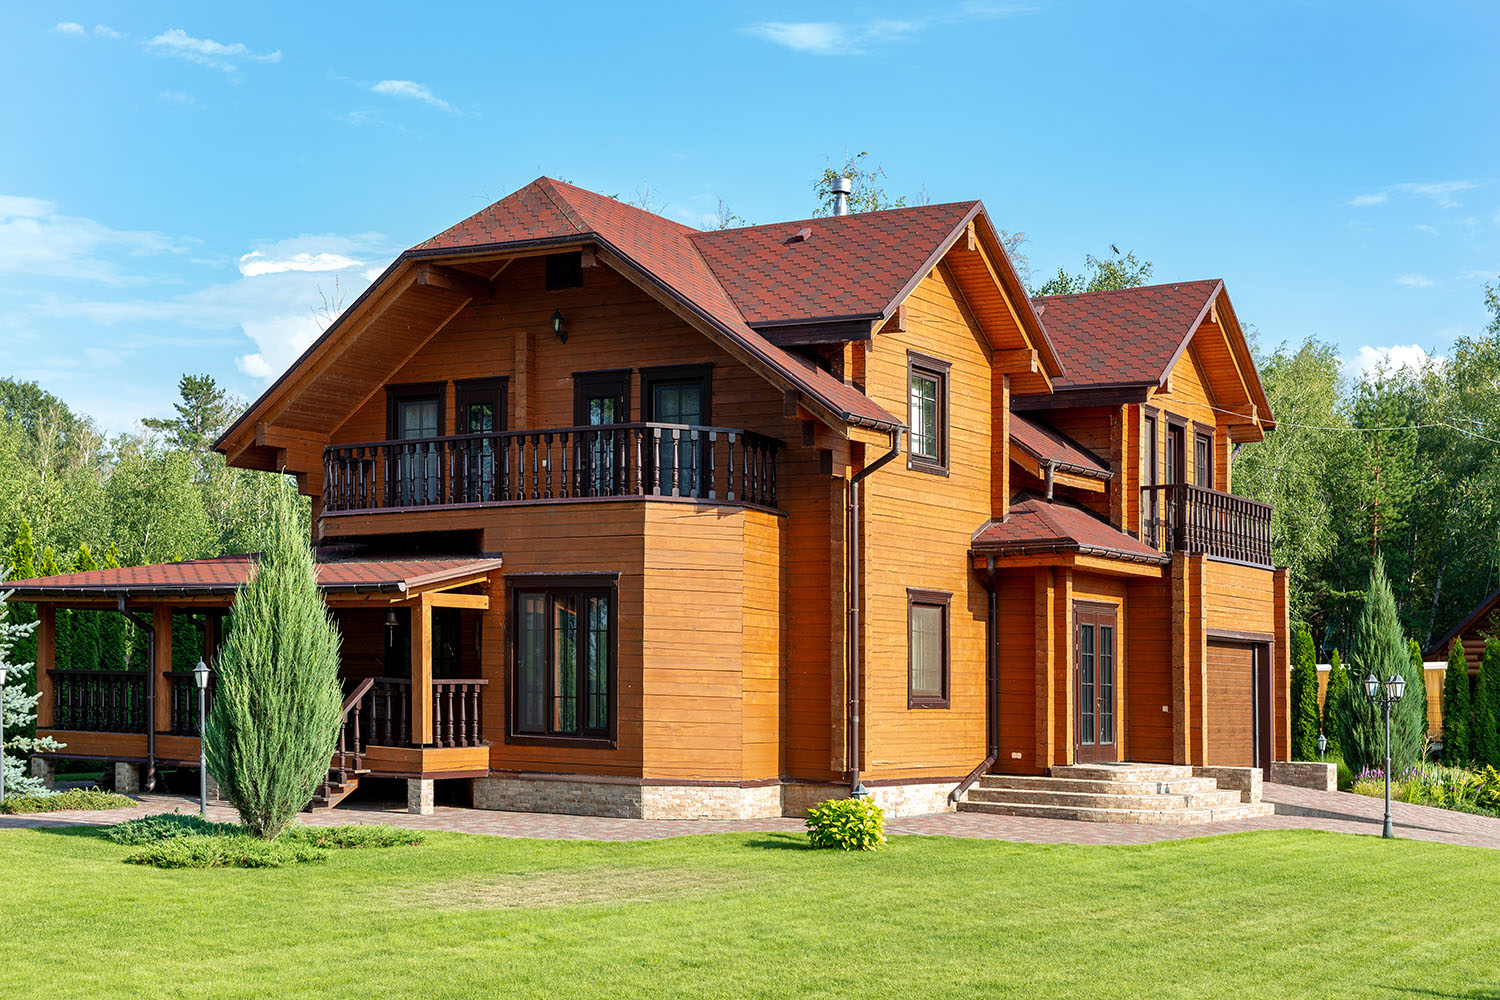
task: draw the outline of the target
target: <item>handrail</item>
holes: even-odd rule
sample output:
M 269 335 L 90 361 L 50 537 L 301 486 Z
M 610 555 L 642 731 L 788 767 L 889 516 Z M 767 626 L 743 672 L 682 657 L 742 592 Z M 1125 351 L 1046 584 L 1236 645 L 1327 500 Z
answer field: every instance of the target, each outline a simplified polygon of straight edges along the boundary
M 1267 567 L 1273 566 L 1272 506 L 1253 499 L 1186 483 L 1141 486 L 1141 520 L 1143 541 L 1162 552 L 1181 551 Z
M 762 439 L 780 448 L 785 444 L 778 439 L 746 429 L 718 426 L 681 424 L 652 421 L 648 422 L 637 421 L 555 427 L 515 429 L 413 438 L 399 438 L 358 442 L 330 444 L 324 447 L 324 454 L 342 449 L 371 448 L 386 445 L 413 445 L 473 441 L 509 437 L 522 437 L 543 434 L 603 433 L 628 430 L 689 430 L 707 433 L 732 434 Z

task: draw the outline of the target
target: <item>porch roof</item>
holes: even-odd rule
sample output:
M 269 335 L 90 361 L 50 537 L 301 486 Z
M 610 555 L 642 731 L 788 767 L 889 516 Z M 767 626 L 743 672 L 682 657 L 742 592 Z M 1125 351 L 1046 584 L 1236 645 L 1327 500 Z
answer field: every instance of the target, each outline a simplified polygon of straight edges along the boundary
M 1170 563 L 1171 557 L 1116 529 L 1083 508 L 1064 502 L 1049 502 L 1040 497 L 1030 496 L 1012 503 L 1006 520 L 990 520 L 972 537 L 971 550 L 977 556 L 1024 556 L 1059 553 L 1069 553 L 1129 562 L 1162 565 Z
M 1073 440 L 1050 426 L 1017 413 L 1010 415 L 1010 442 L 1041 463 L 1049 463 L 1059 470 L 1099 480 L 1109 480 L 1113 474 L 1103 461 Z
M 253 574 L 260 557 L 253 553 L 169 563 L 88 571 L 0 583 L 0 590 L 14 590 L 11 600 L 33 602 L 38 601 L 138 599 L 152 597 L 231 597 Z M 456 557 L 330 560 L 315 563 L 319 589 L 326 595 L 407 594 L 457 585 L 500 568 L 501 558 Z

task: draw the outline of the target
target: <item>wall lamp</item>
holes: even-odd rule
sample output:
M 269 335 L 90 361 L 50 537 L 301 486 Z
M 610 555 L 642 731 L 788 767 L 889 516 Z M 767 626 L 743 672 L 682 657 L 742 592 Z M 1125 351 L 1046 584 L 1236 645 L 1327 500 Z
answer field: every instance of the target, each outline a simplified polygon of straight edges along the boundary
M 561 343 L 566 343 L 568 337 L 568 333 L 563 315 L 559 309 L 555 311 L 551 318 L 553 332 Z

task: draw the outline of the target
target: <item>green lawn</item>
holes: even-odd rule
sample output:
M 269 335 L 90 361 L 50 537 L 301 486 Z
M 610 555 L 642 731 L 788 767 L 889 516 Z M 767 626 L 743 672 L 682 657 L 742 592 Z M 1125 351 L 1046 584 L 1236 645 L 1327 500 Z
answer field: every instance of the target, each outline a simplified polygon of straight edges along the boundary
M 878 855 L 808 851 L 799 835 L 727 835 L 614 845 L 435 835 L 425 847 L 335 852 L 325 864 L 277 870 L 154 870 L 121 863 L 126 851 L 89 830 L 0 830 L 0 910 L 8 933 L 0 955 L 2 993 L 53 1000 L 66 997 L 564 997 L 1192 997 L 1500 997 L 1500 951 L 1495 930 L 1500 852 L 1309 832 L 1253 833 L 1139 847 L 1036 846 L 900 836 Z

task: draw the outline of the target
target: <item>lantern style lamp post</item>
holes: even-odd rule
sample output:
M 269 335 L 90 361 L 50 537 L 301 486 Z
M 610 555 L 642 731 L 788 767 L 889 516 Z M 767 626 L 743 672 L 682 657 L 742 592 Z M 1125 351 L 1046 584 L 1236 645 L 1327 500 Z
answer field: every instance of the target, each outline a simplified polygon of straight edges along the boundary
M 194 680 L 198 691 L 200 755 L 200 813 L 203 820 L 207 821 L 206 793 L 207 789 L 206 748 L 206 691 L 210 674 L 210 670 L 201 658 L 193 671 Z
M 1372 703 L 1380 705 L 1384 713 L 1385 733 L 1385 810 L 1382 836 L 1387 839 L 1393 838 L 1390 801 L 1391 763 L 1391 708 L 1403 698 L 1406 683 L 1404 676 L 1395 672 L 1383 684 L 1372 671 L 1364 681 L 1365 693 Z
M 1317 739 L 1317 743 L 1320 761 L 1324 761 L 1325 759 L 1328 742 L 1326 735 L 1321 731 Z
M 3 709 L 4 687 L 8 670 L 4 664 L 0 662 L 0 802 L 4 802 L 4 752 Z

